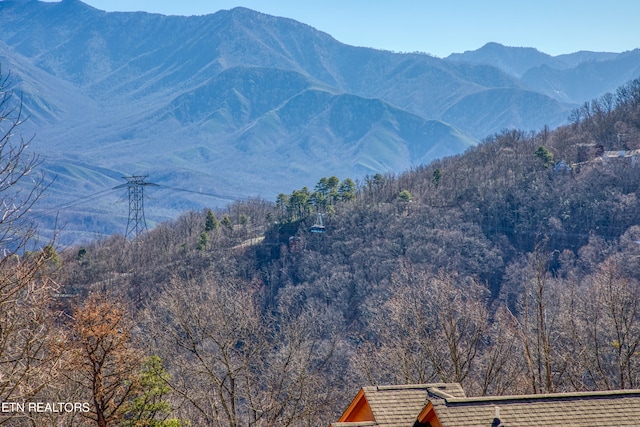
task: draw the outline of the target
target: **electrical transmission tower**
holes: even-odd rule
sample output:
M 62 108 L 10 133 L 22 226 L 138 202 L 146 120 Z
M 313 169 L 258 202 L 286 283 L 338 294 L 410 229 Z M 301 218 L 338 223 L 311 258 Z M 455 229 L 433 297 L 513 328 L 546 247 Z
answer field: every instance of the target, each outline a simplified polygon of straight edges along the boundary
M 128 219 L 125 237 L 134 239 L 143 232 L 147 231 L 147 227 L 144 212 L 144 186 L 158 186 L 156 184 L 143 181 L 149 176 L 136 176 L 122 177 L 127 180 L 127 183 L 114 187 L 114 189 L 124 188 L 128 188 L 129 208 Z

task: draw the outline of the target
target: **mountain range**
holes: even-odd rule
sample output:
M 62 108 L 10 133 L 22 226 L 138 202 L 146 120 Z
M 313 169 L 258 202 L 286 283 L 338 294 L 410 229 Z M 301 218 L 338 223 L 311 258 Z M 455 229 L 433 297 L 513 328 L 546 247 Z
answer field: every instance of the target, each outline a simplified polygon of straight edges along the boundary
M 43 158 L 42 167 L 52 183 L 40 207 L 45 211 L 39 217 L 43 230 L 52 229 L 55 211 L 64 227 L 63 238 L 71 242 L 124 230 L 128 212 L 126 194 L 113 188 L 125 182 L 123 176 L 148 175 L 148 181 L 159 185 L 147 190 L 145 202 L 150 223 L 176 217 L 182 210 L 222 206 L 230 201 L 257 196 L 273 200 L 276 194 L 306 185 L 313 186 L 322 176 L 361 179 L 370 174 L 401 172 L 442 157 L 461 153 L 487 136 L 505 129 L 539 130 L 546 125 L 553 128 L 565 123 L 572 109 L 640 75 L 640 49 L 621 53 L 581 52 L 553 57 L 531 48 L 519 48 L 490 43 L 477 50 L 439 58 L 419 53 L 399 53 L 347 45 L 303 23 L 242 8 L 189 17 L 100 11 L 77 0 L 64 0 L 54 3 L 31 0 L 0 0 L 0 62 L 4 76 L 9 73 L 13 90 L 21 96 L 27 121 L 20 127 L 23 137 L 33 139 L 29 147 Z

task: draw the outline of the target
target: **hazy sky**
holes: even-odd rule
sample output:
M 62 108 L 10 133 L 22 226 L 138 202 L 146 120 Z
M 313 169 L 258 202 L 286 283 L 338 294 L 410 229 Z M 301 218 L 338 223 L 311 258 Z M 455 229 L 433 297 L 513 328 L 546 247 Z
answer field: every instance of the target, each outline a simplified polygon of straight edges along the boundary
M 175 15 L 196 15 L 214 13 L 219 10 L 242 6 L 272 15 L 291 18 L 312 26 L 347 44 L 405 52 L 420 51 L 443 57 L 455 52 L 474 50 L 491 41 L 510 46 L 534 47 L 543 52 L 554 55 L 582 50 L 620 52 L 640 47 L 640 0 L 392 0 L 82 0 L 88 4 L 105 11 L 143 11 Z

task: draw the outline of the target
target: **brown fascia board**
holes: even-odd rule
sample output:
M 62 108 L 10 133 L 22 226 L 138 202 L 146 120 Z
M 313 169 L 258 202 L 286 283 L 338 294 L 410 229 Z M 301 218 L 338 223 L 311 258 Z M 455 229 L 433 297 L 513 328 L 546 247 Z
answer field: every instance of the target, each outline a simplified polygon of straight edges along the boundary
M 357 394 L 353 399 L 350 404 L 347 408 L 343 413 L 339 419 L 339 422 L 343 422 L 350 417 L 352 413 L 364 405 L 369 406 L 366 398 L 364 389 L 362 387 Z M 361 421 L 364 422 L 371 422 L 369 421 Z
M 364 421 L 360 422 L 336 422 L 330 425 L 330 427 L 373 427 L 378 426 L 378 423 L 374 421 Z

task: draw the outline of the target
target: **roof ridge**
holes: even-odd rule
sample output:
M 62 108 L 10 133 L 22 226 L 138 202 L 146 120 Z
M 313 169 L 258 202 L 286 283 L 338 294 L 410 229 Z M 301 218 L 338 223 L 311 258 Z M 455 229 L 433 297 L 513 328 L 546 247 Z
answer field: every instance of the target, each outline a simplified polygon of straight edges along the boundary
M 372 386 L 381 391 L 384 390 L 393 390 L 416 389 L 427 389 L 443 387 L 459 386 L 459 383 L 425 383 L 421 384 L 415 384 L 393 385 L 382 385 Z
M 456 398 L 452 395 L 438 388 L 429 388 L 427 390 L 429 394 L 439 398 L 447 400 Z
M 490 396 L 484 396 L 457 398 L 456 397 L 446 398 L 447 404 L 460 404 L 486 402 L 504 402 L 509 401 L 511 402 L 533 400 L 561 400 L 583 398 L 587 397 L 592 398 L 620 397 L 634 395 L 640 396 L 640 389 L 624 389 L 620 390 L 589 391 L 581 392 L 553 393 L 540 394 L 522 395 Z

